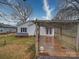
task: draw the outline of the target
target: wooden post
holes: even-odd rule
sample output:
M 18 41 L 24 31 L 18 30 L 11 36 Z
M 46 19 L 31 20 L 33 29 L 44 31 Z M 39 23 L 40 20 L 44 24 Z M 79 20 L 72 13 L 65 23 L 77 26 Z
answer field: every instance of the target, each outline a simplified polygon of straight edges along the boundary
M 60 27 L 59 30 L 59 39 L 62 40 L 62 27 Z
M 76 42 L 76 51 L 78 51 L 79 49 L 79 24 L 77 24 L 77 31 Z
M 36 49 L 36 57 L 38 57 L 39 53 L 39 38 L 40 30 L 39 32 L 40 28 L 39 26 L 36 22 L 36 40 L 35 41 L 36 45 L 35 43 Z

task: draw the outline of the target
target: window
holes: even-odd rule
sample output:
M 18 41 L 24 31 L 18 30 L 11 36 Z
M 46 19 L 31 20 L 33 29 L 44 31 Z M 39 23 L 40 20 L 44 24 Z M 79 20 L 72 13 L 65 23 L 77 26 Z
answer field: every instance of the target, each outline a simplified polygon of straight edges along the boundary
M 27 32 L 27 28 L 21 28 L 21 32 Z
M 50 30 L 50 34 L 52 34 L 52 28 L 48 29 Z
M 46 28 L 46 34 L 52 34 L 52 28 Z
M 48 28 L 46 28 L 46 34 L 48 34 Z

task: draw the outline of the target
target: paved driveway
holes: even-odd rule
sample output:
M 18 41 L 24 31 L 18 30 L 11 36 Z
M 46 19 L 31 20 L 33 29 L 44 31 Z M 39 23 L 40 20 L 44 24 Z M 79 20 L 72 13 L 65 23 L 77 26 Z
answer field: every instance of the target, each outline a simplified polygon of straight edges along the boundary
M 71 57 L 75 57 L 79 55 L 76 55 L 76 52 L 70 49 L 63 47 L 60 42 L 52 37 L 41 37 L 39 42 L 40 42 L 39 46 L 40 44 L 40 48 L 42 46 L 44 50 L 44 54 L 47 55 L 52 56 L 60 56 Z M 46 53 L 47 54 L 45 54 L 45 53 Z M 43 54 L 42 53 L 42 55 L 43 55 Z

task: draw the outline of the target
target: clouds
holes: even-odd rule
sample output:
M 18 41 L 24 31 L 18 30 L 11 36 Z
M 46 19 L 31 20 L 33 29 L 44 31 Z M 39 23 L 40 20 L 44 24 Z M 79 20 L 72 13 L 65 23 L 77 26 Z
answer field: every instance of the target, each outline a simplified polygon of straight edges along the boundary
M 52 15 L 52 13 L 53 9 L 51 8 L 50 10 L 50 7 L 48 3 L 48 0 L 43 0 L 43 8 L 46 14 L 47 15 L 42 17 L 45 19 L 51 19 Z

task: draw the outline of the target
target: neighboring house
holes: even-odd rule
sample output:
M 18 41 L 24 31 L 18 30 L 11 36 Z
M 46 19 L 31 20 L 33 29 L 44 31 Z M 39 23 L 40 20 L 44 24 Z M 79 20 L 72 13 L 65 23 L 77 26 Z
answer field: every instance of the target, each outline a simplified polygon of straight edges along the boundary
M 36 25 L 31 21 L 27 21 L 29 22 L 19 24 L 17 27 L 17 34 L 15 35 L 20 36 L 34 36 L 36 33 Z M 40 27 L 40 35 L 43 36 L 54 36 L 54 29 L 52 28 Z
M 5 33 L 11 33 L 16 32 L 16 27 L 14 26 L 9 25 L 1 23 L 0 24 L 0 34 Z

